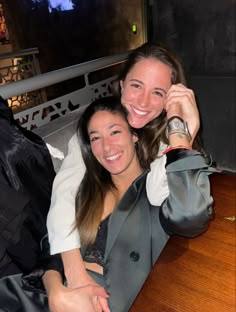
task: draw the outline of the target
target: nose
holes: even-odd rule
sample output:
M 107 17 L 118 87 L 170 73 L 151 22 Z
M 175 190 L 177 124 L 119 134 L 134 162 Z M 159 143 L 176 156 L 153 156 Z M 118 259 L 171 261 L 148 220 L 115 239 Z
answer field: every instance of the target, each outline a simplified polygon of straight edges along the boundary
M 107 137 L 105 138 L 104 136 L 103 141 L 103 148 L 104 152 L 109 152 L 111 147 L 111 143 L 109 137 Z
M 149 101 L 150 103 L 150 98 L 148 92 L 144 92 L 140 97 L 139 102 L 140 107 L 144 108 L 148 106 L 150 104 Z

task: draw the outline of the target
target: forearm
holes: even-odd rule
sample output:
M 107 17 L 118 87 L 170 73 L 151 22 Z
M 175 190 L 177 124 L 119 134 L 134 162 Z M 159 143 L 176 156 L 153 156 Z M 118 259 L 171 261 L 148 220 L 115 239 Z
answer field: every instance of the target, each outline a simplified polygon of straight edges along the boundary
M 53 270 L 49 270 L 45 272 L 42 278 L 45 289 L 48 295 L 51 294 L 52 291 L 56 291 L 55 292 L 61 289 L 62 289 L 63 285 L 62 278 L 59 272 Z
M 80 249 L 77 248 L 72 250 L 61 253 L 62 260 L 63 262 L 66 279 L 68 287 L 73 288 L 84 286 L 90 284 L 96 284 L 95 282 L 90 276 L 87 272 L 80 252 Z
M 170 135 L 169 134 L 168 140 L 169 138 L 169 145 L 173 148 L 177 148 L 181 146 L 187 148 L 185 149 L 190 149 L 192 148 L 188 138 L 186 135 L 179 133 L 175 133 Z
M 48 297 L 48 302 L 50 310 L 50 311 L 55 312 L 70 312 L 72 311 L 70 306 L 73 302 L 71 297 L 67 298 L 67 294 L 68 294 L 67 288 L 63 285 L 61 277 L 59 273 L 55 271 L 51 270 L 50 270 L 46 272 L 45 273 L 42 278 L 44 286 L 46 290 Z

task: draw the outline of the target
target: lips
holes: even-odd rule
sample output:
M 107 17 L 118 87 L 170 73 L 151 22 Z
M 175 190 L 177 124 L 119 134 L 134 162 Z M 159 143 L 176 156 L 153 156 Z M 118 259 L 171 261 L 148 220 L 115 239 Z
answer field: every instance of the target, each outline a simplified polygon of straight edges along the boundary
M 138 110 L 138 109 L 133 107 L 132 105 L 131 107 L 132 109 L 135 114 L 141 117 L 145 116 L 149 114 L 149 112 L 145 111 Z
M 113 161 L 118 159 L 119 157 L 120 159 L 121 153 L 115 155 L 103 157 L 108 161 Z

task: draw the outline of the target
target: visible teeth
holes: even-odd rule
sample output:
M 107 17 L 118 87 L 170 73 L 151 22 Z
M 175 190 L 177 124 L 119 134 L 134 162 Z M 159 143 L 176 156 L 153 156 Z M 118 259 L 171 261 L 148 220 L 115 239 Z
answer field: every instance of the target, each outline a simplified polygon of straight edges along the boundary
M 108 160 L 114 160 L 118 158 L 118 156 L 119 158 L 121 154 L 117 154 L 119 155 L 115 155 L 107 157 L 105 158 Z
M 141 116 L 148 114 L 148 112 L 146 112 L 140 111 L 136 109 L 133 107 L 134 112 L 139 115 L 143 115 Z

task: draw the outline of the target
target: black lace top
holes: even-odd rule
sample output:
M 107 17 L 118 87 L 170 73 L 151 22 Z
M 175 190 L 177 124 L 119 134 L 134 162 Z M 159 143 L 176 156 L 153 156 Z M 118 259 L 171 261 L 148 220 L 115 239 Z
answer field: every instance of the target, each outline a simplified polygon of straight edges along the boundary
M 93 245 L 89 246 L 88 247 L 85 252 L 84 259 L 85 262 L 93 263 L 97 263 L 103 267 L 104 265 L 104 257 L 106 245 L 108 229 L 108 223 L 110 215 L 101 221 L 98 231 L 96 239 Z

